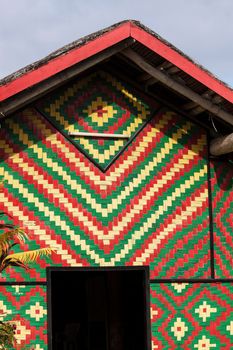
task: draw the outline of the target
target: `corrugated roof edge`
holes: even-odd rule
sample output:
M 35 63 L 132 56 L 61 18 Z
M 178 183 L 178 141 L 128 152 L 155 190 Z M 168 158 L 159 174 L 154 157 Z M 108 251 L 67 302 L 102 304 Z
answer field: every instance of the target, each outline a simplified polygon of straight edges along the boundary
M 139 27 L 159 40 L 178 53 L 194 64 L 202 70 L 204 71 L 210 76 L 215 79 L 220 83 L 228 88 L 233 92 L 233 89 L 228 84 L 224 82 L 211 72 L 193 59 L 187 55 L 165 39 L 149 28 L 141 23 L 140 21 L 136 20 L 124 20 L 98 31 L 83 37 L 66 45 L 51 53 L 43 58 L 28 65 L 7 76 L 0 80 L 0 86 L 3 86 L 20 77 L 25 74 L 30 72 L 42 66 L 47 63 L 53 59 L 61 56 L 66 54 L 72 50 L 81 46 L 120 26 L 125 23 L 131 23 Z

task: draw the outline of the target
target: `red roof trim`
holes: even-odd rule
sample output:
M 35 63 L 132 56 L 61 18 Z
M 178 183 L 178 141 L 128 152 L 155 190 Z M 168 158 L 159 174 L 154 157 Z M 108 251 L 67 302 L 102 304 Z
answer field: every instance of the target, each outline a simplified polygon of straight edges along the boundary
M 131 26 L 131 36 L 136 40 L 158 54 L 175 65 L 182 70 L 209 88 L 229 101 L 233 103 L 233 92 L 231 89 L 224 85 L 215 78 L 186 58 L 169 46 L 141 28 L 132 23 Z
M 89 42 L 78 48 L 74 49 L 70 51 L 66 54 L 57 58 L 53 59 L 47 63 L 35 70 L 27 73 L 12 81 L 7 84 L 0 87 L 0 102 L 22 91 L 27 88 L 32 86 L 52 76 L 73 65 L 82 61 L 127 38 L 130 36 L 130 22 L 123 24 L 116 28 Z
M 0 102 L 48 78 L 75 64 L 80 62 L 110 47 L 131 36 L 133 38 L 142 44 L 172 63 L 191 76 L 233 104 L 233 92 L 231 89 L 224 85 L 204 70 L 162 41 L 135 24 L 129 21 L 107 32 L 93 40 L 88 42 L 82 46 L 78 47 L 59 57 L 53 59 L 40 67 L 21 76 L 0 87 Z

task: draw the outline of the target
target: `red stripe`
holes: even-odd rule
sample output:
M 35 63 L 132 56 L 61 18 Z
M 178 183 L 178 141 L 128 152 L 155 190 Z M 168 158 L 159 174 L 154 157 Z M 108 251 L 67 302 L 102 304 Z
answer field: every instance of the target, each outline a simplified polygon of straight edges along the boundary
M 68 198 L 70 202 L 72 200 L 67 192 L 63 192 L 64 197 Z M 88 232 L 90 230 L 87 230 L 86 233 L 88 233 L 94 241 L 98 241 L 96 237 L 93 237 L 92 233 Z M 47 190 L 44 191 L 43 186 L 41 186 L 41 193 L 48 196 Z M 56 202 L 55 198 L 50 194 L 50 196 L 51 200 Z M 37 171 L 41 170 L 41 173 L 43 173 L 43 169 L 39 169 L 39 167 L 36 168 Z M 76 207 L 78 207 L 78 203 L 77 202 L 73 203 Z M 92 219 L 92 215 L 90 213 L 89 218 L 90 221 Z M 84 224 L 80 223 L 81 228 L 83 229 L 83 225 Z M 116 241 L 112 242 L 113 246 L 116 244 Z M 62 186 L 59 186 L 59 191 L 60 190 L 62 190 Z M 108 228 L 104 227 L 106 228 L 101 227 L 104 231 L 104 229 L 107 230 Z M 48 180 L 52 181 L 52 180 L 51 176 Z M 123 237 L 121 235 L 118 239 L 119 242 L 119 239 Z M 106 250 L 107 252 L 109 248 L 107 246 Z M 125 232 L 126 234 L 128 231 L 128 226 L 127 228 L 127 232 Z M 71 218 L 73 219 L 74 222 L 75 220 L 75 218 Z M 34 179 L 32 179 L 34 183 L 35 185 Z M 58 188 L 55 184 L 55 188 Z M 177 156 L 178 159 L 179 155 L 179 153 Z M 16 168 L 16 165 L 13 165 L 13 167 L 15 166 Z M 82 209 L 80 205 L 80 210 Z M 133 225 L 133 222 L 130 224 Z M 127 215 L 127 211 L 126 209 L 126 213 Z M 33 162 L 32 160 L 29 161 Z M 34 166 L 36 167 L 35 163 Z M 70 216 L 69 212 L 68 215 Z M 124 234 L 124 232 L 123 231 L 123 236 Z M 18 171 L 20 170 L 18 169 L 17 169 Z M 185 170 L 186 169 L 182 170 L 185 171 Z M 88 212 L 84 213 L 87 214 L 87 213 Z M 121 219 L 121 217 L 118 218 Z M 29 164 L 32 165 L 34 164 Z M 44 176 L 46 175 L 45 173 Z M 111 224 L 110 227 L 112 226 Z M 57 205 L 59 205 L 58 203 Z M 113 224 L 115 224 L 114 222 Z M 175 162 L 175 159 L 174 160 Z M 168 166 L 169 168 L 169 165 Z M 161 175 L 162 177 L 162 174 Z M 168 184 L 167 185 L 168 187 Z M 143 194 L 143 191 L 142 192 Z
M 114 241 L 114 245 L 118 244 L 120 240 L 122 240 L 126 234 L 132 230 L 136 223 L 140 222 L 142 218 L 154 204 L 163 193 L 173 184 L 176 179 L 181 176 L 185 173 L 189 171 L 194 165 L 198 163 L 199 158 L 198 156 L 189 163 L 185 165 L 183 169 L 180 170 L 180 172 L 174 174 L 172 178 L 165 183 L 162 187 L 149 198 L 145 198 L 145 202 L 139 212 L 139 213 L 135 214 L 131 221 L 123 228 L 120 234 Z M 179 158 L 183 156 L 187 151 L 187 149 L 181 149 L 175 156 L 171 162 L 166 164 L 166 167 L 153 178 L 130 202 L 123 211 L 119 213 L 117 217 L 115 217 L 108 227 L 113 230 L 113 226 L 118 224 L 119 221 L 124 221 L 124 219 L 131 211 L 134 206 L 137 205 L 141 198 L 146 196 L 146 193 L 150 191 L 151 187 L 160 181 L 167 172 L 178 162 Z M 111 246 L 110 249 L 114 249 L 114 246 Z M 169 239 L 168 237 L 166 241 Z
M 46 147 L 51 148 L 64 163 L 66 165 L 73 171 L 93 189 L 103 197 L 105 197 L 114 191 L 117 187 L 121 185 L 121 181 L 137 166 L 137 161 L 132 162 L 132 164 L 129 168 L 124 170 L 120 177 L 114 177 L 117 179 L 111 183 L 106 191 L 101 191 L 100 186 L 95 184 L 95 180 L 93 180 L 88 176 L 85 173 L 81 168 L 76 166 L 76 159 L 79 159 L 87 167 L 97 176 L 99 176 L 101 180 L 105 180 L 106 176 L 110 176 L 112 171 L 116 171 L 116 168 L 120 167 L 123 162 L 129 158 L 132 153 L 138 146 L 142 139 L 151 129 L 151 125 L 148 125 L 140 134 L 137 139 L 128 149 L 127 153 L 119 158 L 116 165 L 111 167 L 108 172 L 104 173 L 98 169 L 75 147 L 71 144 L 47 122 L 42 121 L 45 123 L 47 129 L 51 130 L 51 133 L 55 134 L 57 140 L 66 146 L 69 150 L 68 154 L 61 149 L 56 146 L 56 145 L 46 138 L 46 135 L 41 132 L 41 128 L 34 129 L 33 122 L 35 122 L 35 118 L 31 119 L 28 115 L 27 117 L 23 116 L 22 118 L 29 124 L 35 135 L 35 132 L 39 137 L 46 146 Z M 148 149 L 151 153 L 156 144 L 163 135 L 163 134 L 169 126 L 167 124 L 162 130 L 152 141 L 144 151 L 145 153 Z M 69 157 L 69 152 L 75 153 L 75 160 Z M 176 120 L 177 116 L 173 117 L 172 121 Z
M 221 277 L 218 273 L 218 270 L 216 269 L 215 268 L 216 272 L 216 279 L 217 277 L 221 278 L 223 276 L 226 278 L 231 278 L 233 277 L 229 272 L 225 265 L 224 261 L 222 260 L 222 256 L 221 256 L 217 253 L 215 251 L 215 262 L 218 267 L 218 269 L 222 272 L 222 276 Z
M 195 276 L 198 270 L 202 267 L 203 267 L 210 262 L 210 258 L 209 254 L 210 253 L 206 254 L 198 260 L 198 261 L 193 267 L 186 270 L 182 277 L 185 278 L 191 278 Z M 208 267 L 208 268 L 205 272 L 203 278 L 208 277 L 206 278 L 210 278 L 210 267 Z
M 154 233 L 152 233 L 139 249 L 138 249 L 130 259 L 128 263 L 129 265 L 136 261 L 136 258 L 142 255 L 148 247 L 150 243 L 152 243 L 153 239 L 160 234 L 161 231 L 171 223 L 174 218 L 185 210 L 188 205 L 202 192 L 206 189 L 206 183 L 201 186 L 201 187 L 196 189 L 191 196 L 187 198 L 183 202 L 181 206 L 176 207 L 172 214 L 168 215 L 167 217 Z M 196 218 L 197 216 L 202 214 L 203 210 L 205 209 L 208 202 L 208 197 L 205 202 L 202 203 L 202 207 L 198 207 L 191 217 L 189 217 L 183 221 L 182 228 L 188 227 L 188 225 L 192 224 L 192 220 Z M 161 241 L 161 242 L 157 249 L 155 249 L 151 255 L 147 258 L 145 263 L 148 264 L 154 260 L 154 257 L 161 248 L 161 246 L 166 244 L 166 240 L 173 236 L 177 231 L 177 227 L 168 235 L 167 235 L 165 239 Z
M 226 242 L 227 242 L 228 246 L 232 251 L 233 247 L 233 243 L 232 236 L 231 237 L 232 232 L 228 232 L 223 224 L 223 223 L 218 221 L 216 224 L 216 225 L 219 229 L 221 233 L 222 237 L 224 237 Z
M 19 207 L 19 211 L 23 211 L 24 215 L 28 216 L 30 221 L 35 221 L 36 225 L 40 227 L 41 229 L 46 231 L 46 234 L 50 235 L 51 240 L 55 240 L 58 244 L 62 245 L 63 249 L 68 251 L 72 258 L 76 260 L 77 263 L 82 263 L 84 267 L 90 265 L 87 261 L 78 254 L 76 252 L 72 251 L 70 247 L 65 240 L 62 239 L 60 235 L 58 235 L 49 227 L 45 225 L 45 223 L 35 216 L 33 212 L 28 210 L 28 208 L 23 206 L 21 202 L 11 194 L 4 188 L 4 195 L 6 199 L 7 197 L 8 202 L 12 202 L 15 206 Z M 36 243 L 42 248 L 46 247 L 46 242 L 40 239 L 40 236 L 34 234 L 30 231 L 28 233 L 31 239 L 35 240 Z M 67 264 L 62 259 L 60 255 L 56 254 L 54 258 L 54 262 L 60 264 L 62 263 L 64 267 Z M 32 270 L 29 270 L 32 275 L 31 277 L 35 277 L 36 271 Z M 17 217 L 19 225 L 23 226 L 23 221 L 18 218 Z M 8 208 L 8 214 L 14 215 L 14 208 L 11 212 Z M 40 262 L 39 260 L 39 266 L 44 267 Z M 40 275 L 37 280 L 41 280 Z M 28 232 L 27 228 L 24 229 Z M 5 211 L 8 206 L 5 207 Z
M 233 266 L 233 262 L 232 249 L 229 248 L 229 244 L 227 241 L 224 246 L 223 242 L 222 244 L 220 237 L 215 233 L 214 241 L 216 246 L 219 248 L 223 256 L 224 260 L 226 259 L 230 264 L 232 266 Z M 229 238 L 232 242 L 232 237 L 229 236 L 226 237 Z
M 96 185 L 94 180 L 93 180 L 88 176 L 85 173 L 81 168 L 76 166 L 76 161 L 69 157 L 69 152 L 68 154 L 61 149 L 57 147 L 54 143 L 47 139 L 45 134 L 41 133 L 41 128 L 37 128 L 35 131 L 46 146 L 47 147 L 52 149 L 63 162 L 93 189 L 103 198 L 110 194 L 120 186 L 122 181 L 137 167 L 138 163 L 136 160 L 126 169 L 124 171 L 119 177 L 115 177 L 116 180 L 111 182 L 108 186 L 107 190 L 103 191 L 100 189 L 100 185 Z M 78 151 L 75 147 L 65 140 L 63 136 L 54 130 L 51 125 L 45 122 L 46 126 L 51 132 L 55 134 L 58 140 L 68 148 L 70 152 L 75 152 L 76 158 L 80 159 L 80 161 L 84 162 L 85 166 L 90 168 L 101 180 L 105 180 L 106 176 L 110 176 L 112 172 L 116 171 L 117 168 L 121 166 L 122 163 L 128 159 L 133 152 L 139 145 L 145 135 L 150 131 L 152 126 L 157 122 L 155 120 L 143 130 L 137 138 L 137 139 L 128 149 L 127 153 L 123 154 L 109 170 L 105 175 L 99 170 L 96 171 L 97 168 L 91 163 L 87 159 L 87 158 Z M 169 127 L 170 123 L 168 123 L 153 139 L 151 143 L 144 150 L 142 156 L 138 159 L 144 159 L 143 154 L 147 152 L 152 152 L 155 147 L 157 143 Z M 23 118 L 30 126 L 32 130 L 34 130 L 32 122 L 35 121 L 35 117 L 33 120 L 28 116 Z M 175 122 L 177 118 L 176 114 L 171 120 L 171 122 Z M 160 114 L 155 119 L 162 117 Z
M 61 194 L 62 194 L 64 198 L 68 199 L 68 202 L 73 204 L 73 207 L 77 208 L 77 211 L 88 217 L 89 222 L 90 221 L 99 228 L 107 232 L 107 228 L 103 227 L 101 223 L 96 220 L 83 206 L 64 189 L 63 185 L 59 184 L 56 180 L 54 180 L 52 176 L 45 172 L 44 169 L 37 165 L 32 158 L 29 158 L 28 155 L 23 152 L 18 153 L 24 161 L 28 163 L 29 166 L 35 170 L 38 174 L 43 176 L 44 180 L 47 180 L 49 184 L 53 185 L 54 189 L 58 189 Z M 40 180 L 37 180 L 33 175 L 29 175 L 25 170 L 25 169 L 21 167 L 10 158 L 7 158 L 5 162 L 15 171 L 19 173 L 29 184 L 33 184 L 38 191 L 40 193 L 52 203 L 59 208 L 65 212 L 76 225 L 79 224 L 80 227 L 83 227 L 83 223 L 77 217 L 73 217 L 73 214 L 68 211 L 63 204 L 58 201 L 60 200 L 53 195 L 55 194 L 50 192 L 50 189 L 44 188 L 43 184 L 40 184 Z M 17 147 L 10 142 L 7 143 L 14 151 L 16 153 L 18 152 Z M 92 234 L 88 229 L 88 226 L 86 226 L 87 233 L 91 233 L 90 234 L 94 240 L 96 238 Z
M 107 233 L 108 229 L 102 226 L 101 222 L 97 221 L 95 217 L 90 213 L 74 198 L 64 189 L 63 185 L 60 184 L 49 175 L 41 168 L 35 164 L 33 159 L 28 159 L 27 155 L 21 152 L 21 158 L 25 161 L 27 161 L 31 168 L 33 167 L 35 171 L 45 179 L 52 185 L 54 190 L 58 189 L 63 198 L 57 198 L 51 190 L 47 188 L 42 184 L 40 184 L 40 180 L 38 180 L 32 175 L 28 175 L 28 172 L 21 167 L 10 159 L 6 160 L 6 164 L 7 164 L 30 184 L 34 184 L 33 185 L 43 197 L 48 199 L 50 203 L 57 207 L 66 214 L 73 223 L 81 229 L 95 241 L 98 241 L 97 237 L 94 236 L 92 231 L 89 230 L 89 225 L 85 225 L 79 217 L 82 214 L 88 218 L 88 220 L 100 230 L 102 230 Z M 76 208 L 76 211 L 80 213 L 78 217 L 74 216 L 72 212 L 71 213 L 67 207 L 66 209 L 63 200 L 66 199 L 69 204 L 72 204 L 73 208 Z
M 82 126 L 86 131 L 91 132 L 98 132 L 98 126 L 96 130 L 84 120 L 86 119 L 82 117 L 81 118 L 76 109 L 77 108 L 87 101 L 94 93 L 98 92 L 98 94 L 103 93 L 109 95 L 109 90 L 107 90 L 105 86 L 100 85 L 98 86 L 95 85 L 90 87 L 88 91 L 85 95 L 79 95 L 76 100 L 71 104 L 73 105 L 68 105 L 65 109 L 65 113 L 68 115 L 72 115 L 74 120 L 75 119 L 78 123 L 78 124 Z M 130 115 L 130 111 L 128 111 L 129 107 L 125 101 L 118 97 L 114 94 L 114 97 L 110 96 L 110 98 L 114 100 L 117 104 L 121 106 L 123 112 L 122 116 L 117 118 L 112 126 L 109 126 L 106 122 L 106 130 L 102 130 L 103 132 L 107 132 L 112 133 L 116 130 L 126 122 Z M 72 85 L 75 89 L 76 84 Z M 53 119 L 52 115 L 50 117 Z M 52 104 L 51 102 L 50 107 Z
M 56 206 L 63 210 L 73 223 L 80 226 L 84 231 L 87 234 L 97 243 L 108 253 L 120 239 L 122 239 L 127 232 L 132 228 L 136 221 L 131 220 L 131 223 L 125 227 L 119 236 L 111 243 L 109 247 L 104 247 L 102 243 L 102 239 L 100 240 L 89 230 L 88 226 L 84 226 L 82 222 L 71 213 L 65 207 L 50 191 L 37 181 L 33 175 L 29 175 L 22 167 L 12 161 L 9 157 L 5 162 L 27 180 L 28 183 L 32 183 L 43 196 Z M 117 225 L 119 221 L 123 219 L 131 209 L 132 205 L 132 201 L 121 214 L 106 227 L 104 226 L 98 221 L 75 199 L 64 189 L 63 185 L 58 184 L 58 182 L 54 180 L 52 176 L 48 175 L 44 170 L 35 163 L 33 159 L 28 158 L 27 154 L 21 152 L 22 159 L 29 164 L 32 169 L 32 166 L 37 173 L 45 178 L 49 183 L 53 185 L 54 189 L 59 189 L 59 192 L 76 208 L 79 212 L 88 217 L 88 220 L 98 227 L 98 229 L 103 230 L 107 234 L 109 230 L 113 228 L 113 225 Z M 146 186 L 133 201 L 135 203 L 144 195 L 149 188 L 161 178 L 165 172 L 172 167 L 182 154 L 187 152 L 187 150 L 180 150 L 178 154 L 174 158 L 172 162 L 167 165 L 167 170 L 163 171 Z M 172 180 L 167 182 L 163 189 L 157 193 L 143 206 L 141 213 L 136 216 L 136 220 L 140 220 L 141 216 L 145 211 L 145 207 L 147 208 L 151 206 L 161 193 L 163 191 L 170 186 Z M 193 165 L 188 164 L 186 168 L 182 169 L 181 174 L 189 170 Z M 17 147 L 9 142 L 8 143 L 17 153 Z M 196 160 L 198 162 L 198 156 Z
M 119 236 L 114 239 L 108 247 L 104 246 L 102 239 L 98 239 L 89 228 L 90 227 L 84 225 L 77 217 L 73 217 L 73 214 L 69 212 L 59 200 L 47 189 L 41 184 L 40 185 L 33 176 L 24 171 L 24 168 L 20 167 L 9 158 L 6 162 L 16 171 L 28 181 L 28 182 L 33 184 L 41 194 L 56 206 L 63 210 L 73 223 L 79 226 L 85 233 L 89 235 L 91 239 L 103 249 L 104 249 L 105 253 L 109 253 L 120 240 L 124 238 L 124 235 L 128 233 L 137 221 L 140 221 L 141 216 L 145 213 L 145 208 L 150 208 L 151 206 L 161 193 L 169 187 L 173 180 L 168 181 L 161 190 L 156 193 L 151 199 L 147 201 L 138 215 L 135 215 L 136 221 L 132 220 L 122 231 Z M 42 168 L 35 164 L 33 159 L 28 158 L 28 156 L 22 152 L 21 153 L 22 158 L 26 161 L 41 175 L 51 184 L 53 185 L 54 189 L 59 189 L 59 192 L 78 210 L 88 217 L 88 220 L 98 227 L 99 230 L 103 230 L 107 234 L 110 229 L 125 217 L 132 207 L 149 189 L 156 182 L 167 172 L 182 155 L 188 151 L 188 149 L 181 149 L 170 164 L 168 162 L 166 169 L 159 173 L 157 177 L 152 180 L 131 202 L 107 227 L 104 226 L 98 221 L 75 199 L 64 189 L 63 185 L 59 185 L 56 180 L 55 182 L 52 176 L 48 175 Z M 196 160 L 190 164 L 186 165 L 179 174 L 175 174 L 175 176 L 179 176 L 191 169 L 192 166 L 198 161 L 199 157 L 196 157 Z M 17 146 L 11 145 L 15 152 L 17 151 Z
M 158 294 L 154 291 L 152 291 L 152 297 L 157 299 L 163 304 L 166 309 L 170 311 L 170 314 L 164 320 L 162 324 L 158 329 L 157 331 L 162 334 L 164 338 L 168 343 L 170 348 L 172 349 L 174 347 L 175 349 L 175 343 L 173 339 L 170 336 L 167 331 L 168 327 L 168 325 L 171 319 L 171 315 L 177 314 L 175 309 L 163 295 L 163 294 L 160 293 L 163 291 L 164 291 L 165 295 L 168 288 L 164 285 L 163 284 L 159 284 L 161 292 Z
M 105 191 L 100 190 L 100 185 L 96 185 L 94 180 L 92 181 L 90 177 L 85 175 L 81 168 L 76 166 L 76 161 L 69 157 L 63 150 L 58 148 L 48 140 L 46 139 L 45 135 L 42 135 L 43 139 L 43 143 L 57 153 L 57 156 L 61 158 L 64 163 L 73 171 L 79 176 L 93 189 L 104 199 L 120 186 L 123 180 L 137 167 L 140 160 L 144 160 L 144 153 L 148 154 L 152 152 L 155 148 L 157 144 L 163 136 L 166 131 L 170 126 L 170 123 L 169 123 L 163 127 L 160 132 L 156 134 L 152 140 L 143 151 L 141 156 L 125 169 L 121 176 L 116 176 L 115 181 L 111 181 L 111 185 L 110 183 Z M 70 152 L 75 152 L 76 157 L 82 161 L 88 167 L 93 171 L 93 167 L 95 175 L 100 176 L 101 180 L 104 180 L 117 170 L 116 169 L 120 168 L 123 163 L 128 160 L 143 139 L 155 124 L 157 120 L 153 120 L 153 122 L 147 125 L 143 130 L 138 136 L 136 140 L 131 144 L 126 152 L 122 154 L 118 159 L 109 169 L 106 173 L 103 173 L 99 170 L 96 171 L 97 168 L 80 152 L 76 149 L 73 145 L 66 141 L 62 135 L 57 133 L 56 136 L 60 142 L 66 145 Z M 178 116 L 174 115 L 170 122 L 175 122 Z M 156 117 L 156 119 L 163 117 L 159 114 Z
M 167 165 L 157 176 L 157 178 L 152 179 L 152 181 L 139 193 L 123 211 L 123 212 L 118 215 L 107 227 L 103 227 L 98 221 L 97 223 L 94 217 L 80 206 L 79 204 L 79 210 L 88 216 L 90 221 L 94 220 L 98 227 L 100 229 L 108 233 L 108 231 L 112 229 L 115 224 L 116 226 L 120 220 L 121 222 L 126 215 L 130 212 L 133 205 L 138 202 L 138 201 L 150 188 L 153 185 L 161 178 L 161 180 L 163 176 L 179 159 L 184 154 L 188 152 L 187 148 L 179 151 L 174 158 L 172 162 Z M 167 189 L 172 183 L 173 178 L 164 185 L 162 189 L 157 192 L 154 197 L 153 197 L 145 203 L 139 214 L 135 216 L 137 221 L 132 221 L 124 228 L 119 236 L 111 243 L 109 247 L 103 247 L 102 240 L 100 240 L 96 237 L 88 230 L 90 237 L 97 243 L 101 244 L 101 248 L 105 250 L 105 253 L 109 253 L 119 241 L 121 239 L 123 239 L 124 235 L 134 226 L 135 222 L 140 220 L 141 216 L 145 213 L 145 210 L 151 206 L 161 193 Z M 192 168 L 194 164 L 198 162 L 199 158 L 197 155 L 194 160 L 189 164 L 185 165 L 184 169 L 181 169 L 179 173 L 174 174 L 174 176 L 179 176 L 183 174 Z M 70 198 L 70 195 L 65 193 L 65 190 L 63 194 L 65 198 L 69 197 L 69 201 L 73 201 L 73 206 L 78 206 L 78 202 Z M 46 189 L 41 192 L 46 194 Z M 52 200 L 56 205 L 56 200 Z M 62 192 L 62 188 L 60 188 L 60 192 Z M 66 214 L 70 216 L 69 212 Z M 82 227 L 83 225 L 81 222 L 80 224 Z M 189 141 L 193 143 L 193 140 Z M 74 220 L 78 219 L 71 219 Z M 52 194 L 49 195 L 52 196 Z
M 192 240 L 199 232 L 209 224 L 209 219 L 205 219 L 202 224 L 200 224 L 191 231 L 176 242 L 174 246 L 163 259 L 160 260 L 156 266 L 156 275 L 160 275 L 159 274 L 163 268 L 167 263 L 167 261 L 173 261 L 171 260 L 175 258 L 174 257 L 178 250 L 182 250 L 186 244 Z M 174 265 L 170 267 L 166 274 L 166 278 L 172 277 L 183 264 L 185 262 L 187 262 L 187 258 L 190 257 L 190 250 L 189 252 L 177 260 L 175 264 Z M 206 235 L 202 240 L 198 241 L 198 245 L 202 246 L 197 248 L 201 249 L 203 247 L 204 241 L 208 240 L 208 234 L 206 234 Z M 167 238 L 166 243 L 170 242 Z M 195 250 L 193 250 L 193 254 L 195 254 Z
M 224 200 L 223 204 L 219 210 L 219 211 L 216 215 L 216 221 L 219 221 L 217 220 L 223 217 L 223 216 L 230 207 L 233 199 L 233 191 L 228 193 L 228 198 Z
M 225 162 L 224 165 L 218 167 L 211 180 L 213 195 L 213 209 L 216 209 L 217 206 L 219 201 L 221 201 L 221 199 L 225 192 L 227 187 L 230 186 L 232 179 L 233 175 L 233 171 L 231 169 L 224 175 L 224 179 L 222 179 L 222 172 L 225 171 Z M 215 190 L 214 185 L 218 186 L 219 190 Z M 221 179 L 221 183 L 219 185 L 219 179 Z

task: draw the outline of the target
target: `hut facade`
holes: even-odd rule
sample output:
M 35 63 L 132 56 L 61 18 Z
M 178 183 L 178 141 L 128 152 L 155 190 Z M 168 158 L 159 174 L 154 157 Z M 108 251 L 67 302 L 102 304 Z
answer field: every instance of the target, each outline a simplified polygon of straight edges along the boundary
M 189 349 L 231 349 L 233 345 L 233 166 L 232 158 L 233 94 L 231 89 L 156 34 L 136 21 L 124 21 L 73 43 L 4 79 L 0 83 L 1 116 L 0 143 L 0 176 L 5 181 L 0 197 L 0 209 L 11 216 L 14 224 L 24 227 L 30 239 L 25 243 L 25 249 L 52 247 L 57 251 L 51 258 L 42 259 L 27 272 L 17 268 L 10 268 L 3 272 L 0 283 L 0 320 L 15 320 L 17 324 L 17 340 L 19 349 L 122 350 Z

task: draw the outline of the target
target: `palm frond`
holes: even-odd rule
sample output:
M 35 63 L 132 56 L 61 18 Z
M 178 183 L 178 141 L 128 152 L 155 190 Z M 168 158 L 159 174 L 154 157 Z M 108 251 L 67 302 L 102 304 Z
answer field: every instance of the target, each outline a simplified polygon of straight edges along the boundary
M 43 248 L 41 249 L 33 250 L 25 252 L 22 252 L 10 254 L 7 257 L 6 256 L 2 262 L 3 266 L 4 264 L 11 265 L 15 265 L 20 266 L 25 268 L 25 265 L 31 262 L 32 262 L 36 261 L 39 257 L 44 256 L 50 256 L 54 250 L 50 248 Z
M 23 228 L 15 228 L 15 229 L 8 231 L 4 232 L 1 234 L 0 235 L 0 247 L 1 247 L 7 243 L 8 243 L 12 240 L 16 239 L 16 237 L 19 241 L 24 242 L 27 237 L 28 239 L 28 237 Z
M 15 226 L 12 224 L 7 224 L 5 223 L 1 224 L 0 222 L 0 229 L 4 229 L 9 228 L 11 229 Z

